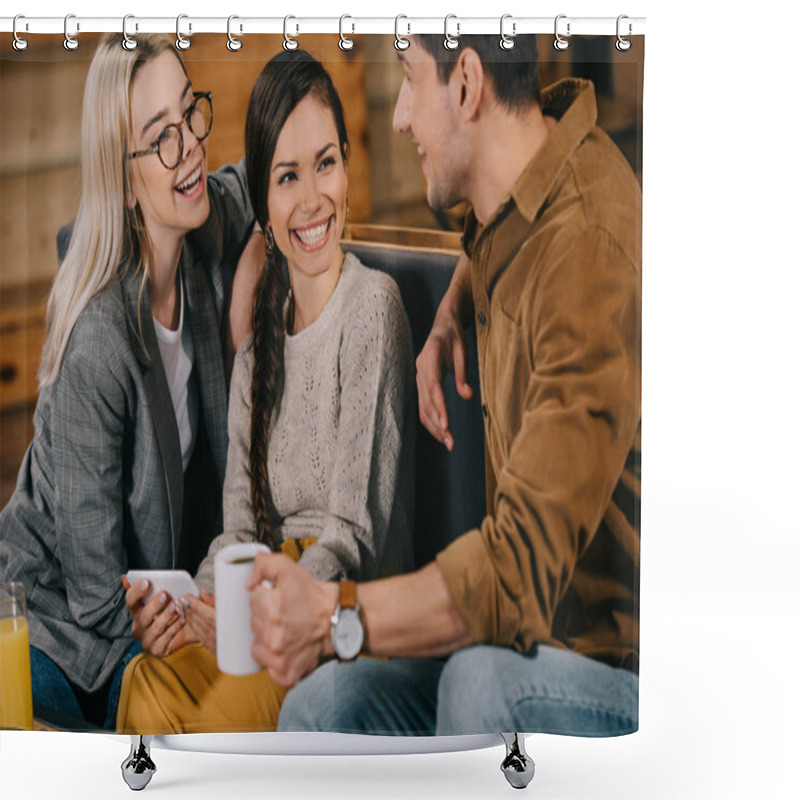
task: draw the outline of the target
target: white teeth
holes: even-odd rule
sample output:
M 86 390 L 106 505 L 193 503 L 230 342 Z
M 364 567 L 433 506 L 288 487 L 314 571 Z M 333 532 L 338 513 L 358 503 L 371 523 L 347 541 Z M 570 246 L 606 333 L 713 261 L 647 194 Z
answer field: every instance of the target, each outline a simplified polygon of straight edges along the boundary
M 326 234 L 329 222 L 327 221 L 312 228 L 302 230 L 295 230 L 295 232 L 303 244 L 307 246 L 312 246 L 322 240 Z
M 175 187 L 179 192 L 184 192 L 191 188 L 198 183 L 201 177 L 201 166 L 198 166 L 196 170 L 183 182 Z

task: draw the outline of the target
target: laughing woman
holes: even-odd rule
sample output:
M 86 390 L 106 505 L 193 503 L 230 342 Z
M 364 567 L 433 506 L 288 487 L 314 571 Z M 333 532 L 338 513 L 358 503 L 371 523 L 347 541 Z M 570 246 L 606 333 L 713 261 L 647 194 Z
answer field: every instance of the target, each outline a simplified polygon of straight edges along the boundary
M 184 568 L 194 571 L 221 526 L 221 493 L 227 447 L 227 394 L 224 359 L 227 311 L 236 263 L 254 223 L 241 168 L 207 175 L 207 142 L 212 120 L 211 95 L 194 92 L 182 62 L 167 36 L 139 35 L 135 51 L 123 50 L 119 35 L 101 39 L 86 80 L 82 125 L 82 195 L 69 243 L 48 300 L 46 338 L 41 361 L 34 437 L 23 462 L 14 494 L 0 516 L 0 579 L 22 581 L 27 592 L 34 703 L 70 717 L 76 727 L 86 722 L 113 727 L 122 670 L 137 650 L 120 578 L 128 569 Z
M 349 148 L 340 99 L 325 69 L 306 52 L 276 55 L 265 67 L 252 90 L 246 125 L 247 181 L 256 218 L 264 232 L 266 260 L 254 303 L 253 336 L 240 348 L 233 370 L 229 424 L 230 445 L 224 494 L 224 533 L 215 541 L 196 578 L 201 588 L 212 589 L 214 554 L 228 543 L 260 541 L 291 556 L 320 580 L 367 580 L 412 567 L 414 382 L 410 330 L 397 286 L 386 274 L 367 268 L 340 247 L 347 208 Z M 185 646 L 163 659 L 142 654 L 127 667 L 119 710 L 118 732 L 161 733 L 274 730 L 285 690 L 273 683 L 267 673 L 235 678 L 218 672 L 215 656 L 214 604 L 190 599 L 187 629 L 203 643 Z M 127 599 L 135 619 L 137 595 L 132 587 Z

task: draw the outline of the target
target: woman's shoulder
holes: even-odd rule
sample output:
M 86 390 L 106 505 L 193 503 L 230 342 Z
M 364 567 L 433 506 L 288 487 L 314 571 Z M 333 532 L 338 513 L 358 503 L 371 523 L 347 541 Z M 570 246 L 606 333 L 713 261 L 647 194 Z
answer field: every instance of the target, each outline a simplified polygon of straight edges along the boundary
M 410 327 L 398 286 L 388 273 L 364 265 L 352 254 L 347 254 L 350 296 L 346 300 L 345 308 L 350 310 L 345 316 L 345 342 L 357 348 L 371 348 L 381 341 L 380 348 L 395 351 L 405 348 L 410 339 Z
M 354 300 L 358 302 L 357 308 L 365 307 L 374 309 L 376 307 L 389 308 L 395 311 L 404 311 L 402 299 L 398 286 L 391 276 L 382 270 L 365 265 L 352 253 L 348 253 L 345 258 L 346 269 L 349 276 L 349 292 Z
M 96 294 L 88 303 L 78 317 L 69 339 L 64 359 L 79 357 L 91 358 L 106 364 L 120 356 L 120 350 L 131 350 L 128 319 L 119 283 L 114 282 Z
M 244 163 L 243 159 L 237 163 L 227 165 L 209 174 L 207 183 L 210 205 L 209 220 L 197 231 L 202 231 L 210 226 L 224 225 L 233 222 L 243 225 L 252 225 L 252 214 L 249 203 Z
M 235 355 L 234 360 L 231 377 L 232 384 L 238 380 L 245 380 L 249 382 L 252 371 L 254 357 L 253 344 L 253 335 L 251 331 L 241 343 Z
M 217 170 L 208 174 L 208 181 L 209 191 L 216 195 L 224 195 L 231 192 L 235 197 L 243 199 L 247 192 L 244 161 L 243 158 L 240 162 L 228 164 Z

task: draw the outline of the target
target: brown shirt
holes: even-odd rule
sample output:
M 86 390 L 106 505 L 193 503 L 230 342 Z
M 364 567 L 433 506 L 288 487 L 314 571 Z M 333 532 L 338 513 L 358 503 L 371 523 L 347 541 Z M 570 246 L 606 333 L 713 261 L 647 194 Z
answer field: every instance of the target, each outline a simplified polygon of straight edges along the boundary
M 465 231 L 465 249 L 471 258 L 487 456 L 487 515 L 480 528 L 464 534 L 440 554 L 437 560 L 454 601 L 476 641 L 510 646 L 527 653 L 537 642 L 562 647 L 638 672 L 638 647 L 641 343 L 641 190 L 627 162 L 608 136 L 596 127 L 595 93 L 590 82 L 571 79 L 559 82 L 543 93 L 543 112 L 559 121 L 489 222 L 483 227 L 470 214 Z

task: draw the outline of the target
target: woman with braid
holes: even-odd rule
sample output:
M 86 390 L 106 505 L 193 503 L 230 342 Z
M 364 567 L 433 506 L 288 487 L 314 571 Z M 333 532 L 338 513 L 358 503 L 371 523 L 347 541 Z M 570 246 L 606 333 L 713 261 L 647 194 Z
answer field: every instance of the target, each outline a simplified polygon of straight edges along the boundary
M 266 65 L 252 90 L 246 124 L 246 179 L 256 219 L 264 233 L 265 262 L 253 306 L 253 332 L 240 349 L 233 368 L 229 406 L 229 448 L 224 493 L 224 532 L 213 542 L 196 578 L 202 597 L 177 600 L 185 611 L 186 625 L 177 635 L 186 644 L 164 658 L 141 655 L 126 670 L 117 722 L 119 732 L 160 733 L 275 730 L 285 690 L 273 683 L 267 672 L 245 677 L 227 676 L 217 669 L 215 654 L 215 617 L 212 591 L 214 555 L 233 542 L 259 541 L 290 556 L 320 580 L 354 579 L 364 581 L 412 567 L 414 380 L 410 331 L 398 289 L 386 274 L 364 267 L 353 254 L 345 254 L 340 243 L 347 211 L 348 143 L 340 99 L 323 65 L 303 51 L 279 54 Z

